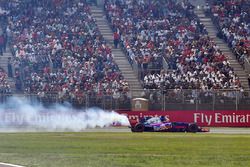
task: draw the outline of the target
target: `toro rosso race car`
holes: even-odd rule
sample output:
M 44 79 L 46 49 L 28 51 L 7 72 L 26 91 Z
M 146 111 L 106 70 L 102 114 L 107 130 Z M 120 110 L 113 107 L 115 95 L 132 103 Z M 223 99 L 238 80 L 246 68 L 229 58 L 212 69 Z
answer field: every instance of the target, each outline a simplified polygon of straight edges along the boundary
M 201 132 L 209 132 L 209 129 L 204 128 L 200 127 L 195 123 L 174 122 L 169 122 L 169 119 L 163 116 L 159 117 L 150 117 L 141 119 L 139 122 L 134 123 L 130 121 L 131 125 L 130 127 L 132 132 L 194 132 L 192 133 Z

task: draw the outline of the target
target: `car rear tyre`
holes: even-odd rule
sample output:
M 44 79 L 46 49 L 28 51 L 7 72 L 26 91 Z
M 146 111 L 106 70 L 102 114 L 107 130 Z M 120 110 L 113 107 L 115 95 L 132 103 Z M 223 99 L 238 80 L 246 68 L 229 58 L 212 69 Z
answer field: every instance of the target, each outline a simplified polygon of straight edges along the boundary
M 145 127 L 144 126 L 142 123 L 137 123 L 134 128 L 131 128 L 131 131 L 134 132 L 143 132 Z
M 198 128 L 197 124 L 193 123 L 191 124 L 189 124 L 188 129 L 189 132 L 193 132 L 194 133 L 198 132 Z

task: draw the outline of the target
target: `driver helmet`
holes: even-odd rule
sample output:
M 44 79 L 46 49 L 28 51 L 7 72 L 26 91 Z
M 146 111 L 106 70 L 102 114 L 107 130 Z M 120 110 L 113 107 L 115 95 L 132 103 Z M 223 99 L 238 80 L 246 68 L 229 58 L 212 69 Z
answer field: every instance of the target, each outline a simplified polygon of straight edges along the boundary
M 160 120 L 163 122 L 167 121 L 166 120 L 166 117 L 164 116 L 160 116 Z

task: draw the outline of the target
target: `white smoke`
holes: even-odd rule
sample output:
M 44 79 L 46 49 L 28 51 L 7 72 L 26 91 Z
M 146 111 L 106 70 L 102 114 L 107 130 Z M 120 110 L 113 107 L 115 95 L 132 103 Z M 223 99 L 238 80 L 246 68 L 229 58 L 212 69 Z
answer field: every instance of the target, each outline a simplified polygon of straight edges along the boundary
M 128 126 L 129 124 L 128 118 L 113 111 L 105 111 L 101 109 L 97 108 L 92 108 L 84 110 L 73 109 L 70 105 L 66 105 L 68 106 L 57 104 L 51 107 L 46 108 L 38 103 L 34 102 L 30 102 L 24 99 L 21 99 L 16 97 L 12 97 L 5 103 L 0 105 L 0 129 L 30 129 L 34 129 L 48 131 L 81 131 L 88 128 L 94 128 L 98 127 L 101 128 L 110 126 L 113 124 L 117 124 L 124 126 Z

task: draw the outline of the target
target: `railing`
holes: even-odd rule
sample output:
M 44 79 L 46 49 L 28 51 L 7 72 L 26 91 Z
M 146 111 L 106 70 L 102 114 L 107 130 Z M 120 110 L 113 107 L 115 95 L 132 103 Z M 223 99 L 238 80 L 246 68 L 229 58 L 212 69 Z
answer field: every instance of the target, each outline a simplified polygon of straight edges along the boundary
M 120 97 L 115 96 L 111 95 L 90 95 L 86 94 L 80 97 L 75 97 L 65 96 L 60 98 L 58 94 L 46 94 L 45 96 L 41 97 L 35 94 L 20 94 L 15 96 L 19 98 L 24 98 L 31 102 L 31 103 L 35 102 L 48 106 L 55 104 L 68 104 L 68 103 L 77 108 L 84 108 L 97 107 L 108 110 L 130 110 L 133 108 L 132 104 L 132 100 L 133 94 L 141 93 L 141 97 L 148 99 L 149 103 L 149 110 L 194 110 L 192 111 L 207 110 L 215 111 L 218 110 L 250 110 L 250 90 L 241 91 L 239 90 L 221 90 L 205 91 L 197 89 L 198 90 L 180 90 L 176 89 L 174 90 L 146 90 L 142 93 L 141 90 L 135 90 L 131 91 L 131 94 L 121 94 Z M 14 95 L 0 94 L 0 101 L 2 104 L 8 104 L 7 101 Z
M 163 58 L 163 69 L 168 70 L 169 68 L 169 66 L 165 58 Z
M 245 110 L 250 109 L 250 102 L 249 91 L 244 91 L 244 92 L 233 90 L 218 90 L 212 91 L 190 90 L 184 90 L 177 92 L 174 90 L 170 90 L 165 94 L 164 99 L 165 97 L 164 102 L 165 105 L 163 109 L 166 110 L 196 110 L 194 111 L 203 110 Z
M 244 68 L 247 73 L 250 74 L 250 65 L 249 58 L 245 58 L 244 61 Z
M 142 81 L 143 80 L 145 75 L 152 72 L 154 73 L 156 73 L 154 72 L 159 73 L 162 68 L 162 67 L 156 68 L 158 69 L 154 68 L 148 68 L 144 69 L 142 64 L 140 64 L 134 59 L 131 60 L 124 49 L 123 50 L 124 52 L 127 57 L 128 60 L 131 65 L 132 68 L 137 77 L 138 77 L 139 81 Z M 168 66 L 166 61 L 163 57 L 162 59 L 163 63 L 163 67 L 165 69 L 167 69 Z

